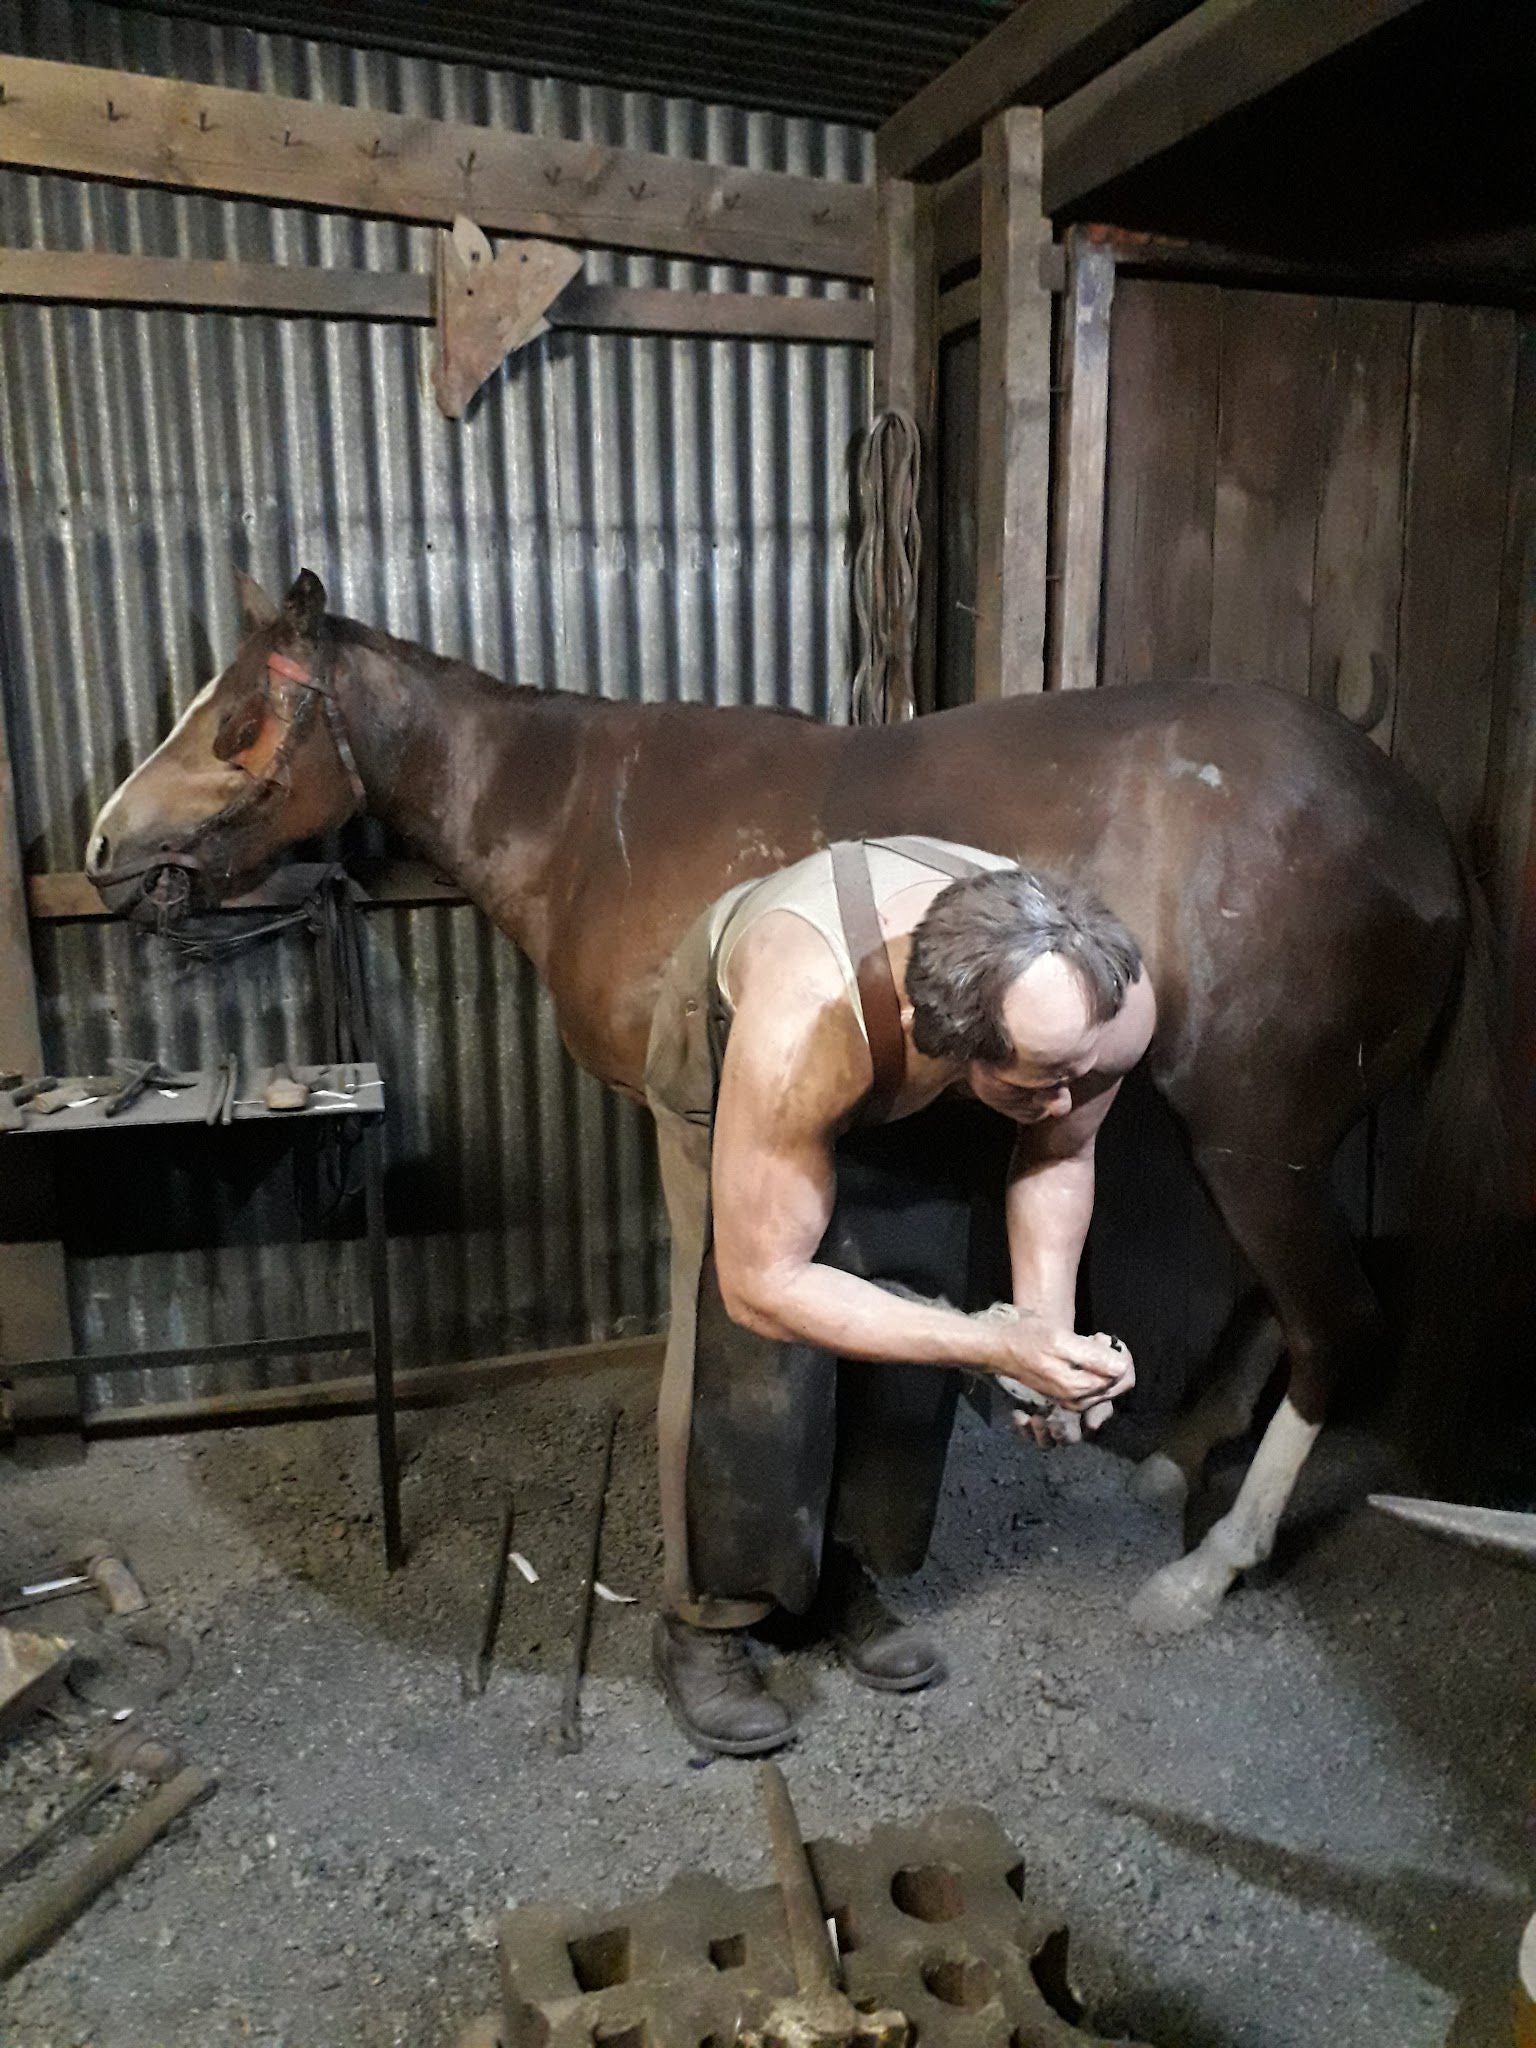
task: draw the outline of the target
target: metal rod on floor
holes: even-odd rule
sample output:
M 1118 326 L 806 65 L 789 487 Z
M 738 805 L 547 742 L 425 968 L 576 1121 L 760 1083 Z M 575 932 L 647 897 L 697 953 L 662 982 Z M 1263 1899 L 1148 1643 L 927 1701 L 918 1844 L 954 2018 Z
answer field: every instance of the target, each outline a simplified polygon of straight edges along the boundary
M 608 1404 L 596 1489 L 592 1507 L 586 1573 L 582 1584 L 570 1665 L 563 1697 L 559 1731 L 560 1747 L 564 1753 L 575 1753 L 583 1746 L 580 1716 L 580 1693 L 591 1632 L 604 1517 L 619 1411 L 616 1404 Z
M 483 1695 L 487 1686 L 502 1618 L 515 1519 L 515 1496 L 509 1491 L 500 1529 L 500 1538 L 493 1576 L 490 1597 L 473 1674 L 472 1690 Z

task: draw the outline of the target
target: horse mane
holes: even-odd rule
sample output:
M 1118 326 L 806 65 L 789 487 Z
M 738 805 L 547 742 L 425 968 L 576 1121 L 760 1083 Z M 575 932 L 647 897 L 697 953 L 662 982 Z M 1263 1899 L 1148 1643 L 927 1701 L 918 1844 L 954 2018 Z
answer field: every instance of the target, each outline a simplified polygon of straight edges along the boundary
M 458 658 L 442 656 L 422 645 L 353 619 L 337 615 L 327 615 L 327 626 L 335 645 L 360 648 L 421 673 L 485 686 L 498 692 L 531 698 L 562 694 L 534 685 L 515 683 Z
M 527 699 L 555 698 L 603 709 L 625 708 L 626 701 L 605 698 L 593 693 L 512 682 L 458 658 L 442 656 L 425 647 L 359 621 L 336 615 L 327 615 L 327 625 L 336 645 L 363 648 L 385 659 L 408 665 L 419 674 L 440 676 L 446 681 L 459 681 Z M 760 715 L 820 725 L 827 722 L 797 708 L 777 705 L 750 706 Z M 631 709 L 652 707 L 629 705 Z M 715 707 L 695 706 L 697 710 Z

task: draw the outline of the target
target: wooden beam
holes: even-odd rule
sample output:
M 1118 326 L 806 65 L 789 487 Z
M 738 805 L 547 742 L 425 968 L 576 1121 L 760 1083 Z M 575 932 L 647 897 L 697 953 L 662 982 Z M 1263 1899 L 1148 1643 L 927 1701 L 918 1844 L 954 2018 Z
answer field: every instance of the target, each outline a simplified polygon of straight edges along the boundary
M 1121 275 L 1207 280 L 1235 287 L 1272 285 L 1302 292 L 1415 301 L 1432 298 L 1488 304 L 1516 303 L 1536 299 L 1536 234 L 1531 239 L 1524 277 L 1513 266 L 1514 237 L 1505 246 L 1511 261 L 1500 264 L 1491 243 L 1467 243 L 1461 256 L 1450 243 L 1430 249 L 1406 247 L 1380 253 L 1366 251 L 1346 259 L 1284 255 L 1094 223 L 1079 230 L 1091 241 L 1113 252 Z
M 323 318 L 429 323 L 432 319 L 431 280 L 426 273 L 265 264 L 44 249 L 0 248 L 0 298 L 50 302 L 72 302 L 317 316 Z
M 371 1373 L 286 1386 L 237 1390 L 176 1401 L 104 1409 L 86 1419 L 89 1438 L 145 1435 L 322 1419 L 373 1412 L 375 1389 Z M 648 1335 L 401 1371 L 395 1375 L 397 1406 L 414 1408 L 443 1405 L 478 1398 L 504 1384 L 527 1386 L 554 1379 L 573 1379 L 598 1371 L 627 1370 L 659 1375 L 665 1339 Z
M 1041 255 L 1051 236 L 1040 206 L 1042 119 L 1038 109 L 1009 109 L 989 123 L 983 137 L 981 317 L 980 336 L 975 693 L 978 700 L 1040 690 L 1044 683 L 1051 360 L 1051 297 L 1041 280 Z
M 923 543 L 919 566 L 917 612 L 911 668 L 911 704 L 921 712 L 935 705 L 937 530 L 937 403 L 938 283 L 934 257 L 932 190 L 905 180 L 880 179 L 877 189 L 877 210 L 873 392 L 875 410 L 899 409 L 911 414 L 919 430 L 920 468 L 917 510 Z
M 0 248 L 0 299 L 130 305 L 430 324 L 433 317 L 431 281 L 426 273 L 246 263 L 86 252 Z M 707 292 L 575 284 L 547 311 L 548 325 L 560 329 L 871 344 L 875 316 L 870 299 L 739 292 Z
M 788 342 L 872 344 L 875 337 L 875 308 L 869 297 L 834 299 L 782 294 L 690 291 L 575 284 L 568 288 L 546 315 L 552 328 L 733 338 L 777 339 Z
M 1258 98 L 1417 5 L 1423 0 L 1331 0 L 1329 5 L 1299 5 L 1296 0 L 1203 0 L 1200 5 L 1045 113 L 1043 206 L 1053 216 L 1075 205 L 1095 190 Z M 939 189 L 937 236 L 941 274 L 975 257 L 979 246 L 980 166 L 973 163 L 948 180 Z
M 0 1191 L 0 1380 L 5 1358 L 52 1357 L 73 1350 L 64 1251 L 56 1236 L 53 1172 L 44 1162 L 31 1161 L 25 1169 L 9 1167 Z M 36 1075 L 43 1071 L 43 1049 L 15 807 L 15 794 L 4 705 L 0 700 L 0 1069 Z M 74 1378 L 63 1375 L 18 1384 L 11 1396 L 11 1413 L 21 1429 L 57 1424 L 73 1428 L 81 1406 Z
M 1068 288 L 1062 311 L 1060 457 L 1054 503 L 1059 541 L 1056 558 L 1052 680 L 1057 689 L 1090 689 L 1098 686 L 1102 603 L 1111 316 L 1116 267 L 1110 252 L 1085 241 L 1074 230 L 1068 244 Z
M 882 175 L 908 177 L 927 169 L 948 150 L 976 138 L 983 123 L 1006 106 L 1019 103 L 1048 107 L 1081 87 L 1102 70 L 1189 9 L 1194 0 L 1028 0 L 888 118 L 876 134 L 877 165 Z
M 489 232 L 510 232 L 771 268 L 863 278 L 871 276 L 875 197 L 870 186 L 718 166 L 658 154 L 345 107 L 9 55 L 0 60 L 0 165 L 444 224 L 465 212 Z
M 1297 4 L 1297 0 L 1203 0 L 1201 4 L 1052 109 L 1046 118 L 1044 204 L 1053 214 L 1269 92 L 1419 4 L 1423 0 L 1328 0 L 1328 5 Z

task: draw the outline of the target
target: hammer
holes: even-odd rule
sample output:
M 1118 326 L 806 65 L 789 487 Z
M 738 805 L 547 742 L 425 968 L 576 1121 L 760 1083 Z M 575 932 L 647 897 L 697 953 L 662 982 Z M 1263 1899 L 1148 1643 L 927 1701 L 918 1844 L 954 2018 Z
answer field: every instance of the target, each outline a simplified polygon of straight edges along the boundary
M 100 1542 L 93 1542 L 72 1569 L 53 1578 L 0 1590 L 0 1615 L 90 1590 L 100 1590 L 113 1614 L 129 1614 L 143 1610 L 149 1603 L 126 1564 Z
M 149 1604 L 146 1597 L 128 1566 L 101 1541 L 93 1541 L 87 1545 L 77 1567 L 101 1592 L 112 1615 L 124 1615 L 141 1611 Z
M 101 1752 L 102 1770 L 74 1797 L 67 1802 L 51 1820 L 29 1837 L 0 1865 L 0 1882 L 7 1881 L 29 1867 L 56 1841 L 131 1772 L 158 1784 L 170 1779 L 180 1767 L 180 1756 L 174 1747 L 129 1727 L 117 1730 Z
M 126 1872 L 182 1815 L 216 1789 L 217 1779 L 197 1766 L 186 1766 L 159 1788 L 111 1833 L 100 1837 L 78 1865 L 42 1887 L 15 1921 L 0 1928 L 0 1981 L 51 1944 L 103 1890 Z
M 798 1992 L 793 1997 L 781 1999 L 768 2014 L 760 2031 L 749 2037 L 756 2048 L 907 2048 L 911 2026 L 903 2013 L 893 2010 L 864 2013 L 854 2006 L 839 1983 L 839 1967 L 826 1924 L 825 1914 L 783 1773 L 772 1763 L 760 1767 L 760 1788 L 771 1841 L 776 1876 L 783 1902 Z

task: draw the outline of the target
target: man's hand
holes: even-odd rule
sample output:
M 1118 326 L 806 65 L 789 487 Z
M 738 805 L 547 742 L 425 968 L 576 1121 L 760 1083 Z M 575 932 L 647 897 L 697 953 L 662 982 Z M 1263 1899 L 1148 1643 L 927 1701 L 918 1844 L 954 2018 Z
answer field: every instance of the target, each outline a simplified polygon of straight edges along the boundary
M 990 1368 L 1010 1395 L 1024 1404 L 1012 1419 L 1021 1434 L 1030 1434 L 1041 1447 L 1081 1441 L 1084 1428 L 1093 1433 L 1111 1416 L 1113 1401 L 1134 1384 L 1134 1365 L 1128 1350 L 1119 1339 L 1100 1334 L 1087 1339 L 1052 1328 L 1046 1321 L 1007 1303 L 997 1303 L 980 1315 L 998 1326 L 1004 1353 L 1018 1353 L 1014 1363 L 994 1359 Z
M 1134 1368 L 1129 1352 L 1114 1339 L 1103 1335 L 1086 1337 L 1052 1326 L 1042 1318 L 1000 1307 L 986 1313 L 998 1320 L 989 1370 L 1006 1382 L 1013 1381 L 1050 1403 L 1077 1413 L 1112 1402 L 1134 1385 Z

